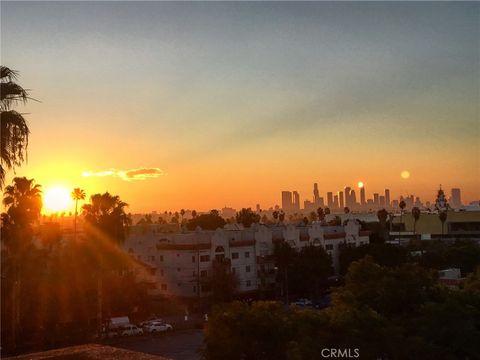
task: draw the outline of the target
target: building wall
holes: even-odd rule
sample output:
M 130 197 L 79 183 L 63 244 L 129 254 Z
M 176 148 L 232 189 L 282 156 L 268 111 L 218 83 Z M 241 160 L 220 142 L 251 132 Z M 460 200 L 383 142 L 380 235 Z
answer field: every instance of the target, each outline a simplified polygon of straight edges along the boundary
M 147 227 L 132 227 L 124 246 L 125 250 L 141 261 L 149 265 L 156 278 L 156 292 L 166 296 L 197 297 L 198 284 L 209 275 L 212 263 L 216 256 L 223 256 L 231 260 L 232 271 L 237 274 L 239 281 L 239 291 L 244 293 L 258 290 L 274 288 L 275 280 L 275 273 L 273 257 L 274 243 L 278 241 L 286 241 L 294 248 L 298 250 L 307 245 L 323 246 L 331 256 L 334 269 L 338 271 L 339 244 L 346 242 L 357 246 L 369 242 L 369 233 L 360 231 L 360 226 L 353 218 L 344 226 L 321 226 L 318 222 L 308 226 L 282 225 L 267 226 L 258 224 L 246 229 L 237 228 L 221 229 L 214 231 L 197 231 L 181 233 L 165 233 L 157 232 L 155 226 Z M 202 289 L 200 296 L 208 295 L 208 289 Z

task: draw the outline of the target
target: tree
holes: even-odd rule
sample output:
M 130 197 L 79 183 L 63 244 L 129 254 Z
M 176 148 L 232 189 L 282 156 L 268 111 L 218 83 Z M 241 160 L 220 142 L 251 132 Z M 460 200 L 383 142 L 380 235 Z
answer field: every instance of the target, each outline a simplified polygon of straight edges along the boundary
M 325 218 L 325 214 L 323 209 L 320 206 L 317 210 L 318 220 L 323 223 Z
M 114 196 L 107 192 L 103 194 L 93 194 L 90 199 L 90 204 L 84 204 L 82 208 L 85 220 L 85 229 L 90 239 L 94 241 L 93 245 L 97 253 L 97 260 L 94 267 L 96 271 L 97 281 L 97 331 L 101 332 L 103 317 L 103 286 L 104 278 L 109 271 L 116 270 L 120 271 L 127 267 L 128 259 L 119 248 L 119 245 L 123 243 L 126 235 L 127 227 L 130 223 L 130 220 L 124 209 L 129 205 L 122 201 L 119 196 Z
M 230 259 L 226 258 L 220 259 L 216 259 L 212 261 L 209 278 L 206 282 L 212 292 L 212 299 L 214 303 L 220 303 L 227 302 L 232 300 L 238 288 L 239 280 L 237 275 L 232 272 Z
M 281 211 L 278 216 L 280 222 L 283 223 L 285 219 L 285 213 L 282 211 Z
M 6 170 L 12 169 L 22 164 L 26 156 L 26 152 L 28 144 L 29 129 L 25 119 L 21 114 L 12 109 L 13 105 L 19 102 L 25 103 L 29 99 L 28 92 L 15 82 L 18 76 L 18 72 L 10 69 L 8 67 L 0 66 L 0 161 L 0 189 L 4 184 Z
M 275 212 L 274 210 L 272 214 L 274 221 L 275 219 L 275 223 L 277 221 L 279 216 L 279 212 L 275 210 Z
M 377 217 L 378 217 L 381 230 L 382 234 L 382 238 L 384 242 L 388 239 L 387 233 L 388 235 L 387 229 L 387 225 L 386 227 L 388 216 L 388 212 L 384 209 L 382 209 L 377 211 Z
M 288 277 L 288 268 L 293 264 L 296 254 L 295 250 L 285 241 L 281 241 L 274 244 L 274 252 L 275 264 L 279 271 L 279 274 L 283 274 L 282 287 L 282 292 L 285 297 L 285 301 L 288 305 L 289 301 L 289 291 L 288 286 L 289 282 Z
M 332 263 L 330 255 L 325 251 L 323 247 L 310 245 L 302 248 L 299 253 L 295 256 L 290 273 L 290 287 L 296 295 L 306 296 L 310 298 L 318 298 L 321 285 L 324 284 L 328 276 L 332 275 Z
M 350 212 L 350 211 L 349 207 L 344 207 L 344 212 L 345 214 L 349 214 Z
M 196 218 L 197 216 L 197 211 L 196 210 L 192 210 L 191 214 L 192 218 Z
M 313 222 L 317 220 L 317 213 L 314 211 L 313 210 L 310 214 L 310 221 Z
M 250 227 L 252 224 L 257 223 L 260 221 L 260 215 L 255 212 L 250 208 L 242 208 L 242 210 L 236 213 L 236 222 L 239 223 L 243 224 L 244 227 Z
M 77 230 L 77 225 L 78 205 L 78 201 L 80 200 L 84 200 L 86 196 L 85 191 L 79 188 L 76 188 L 72 191 L 71 196 L 72 198 L 75 202 L 74 224 L 74 240 L 76 240 Z
M 329 215 L 331 212 L 330 208 L 329 207 L 325 207 L 324 211 L 325 215 Z
M 223 228 L 226 223 L 224 219 L 220 216 L 218 210 L 212 210 L 207 214 L 202 214 L 195 217 L 189 220 L 186 227 L 190 230 L 194 230 L 198 227 L 204 230 L 215 230 L 218 228 Z
M 412 215 L 414 219 L 414 226 L 413 230 L 415 236 L 416 234 L 416 224 L 420 217 L 421 213 L 419 208 L 417 207 L 413 207 L 412 210 Z
M 440 211 L 438 216 L 442 224 L 442 231 L 441 238 L 443 241 L 444 231 L 444 225 L 447 219 L 447 212 L 445 209 L 444 211 Z
M 33 223 L 39 218 L 42 205 L 41 194 L 41 186 L 35 183 L 33 179 L 14 177 L 12 185 L 7 186 L 4 191 L 3 203 L 7 211 L 1 215 L 2 223 L 1 232 L 2 252 L 6 251 L 2 256 L 2 286 L 5 281 L 7 286 L 2 288 L 2 311 L 5 298 L 7 294 L 11 297 L 11 337 L 12 347 L 15 348 L 17 344 L 18 327 L 21 317 L 21 309 L 20 305 L 21 297 L 24 288 L 23 283 L 27 278 L 25 269 L 28 265 L 28 259 L 32 252 Z M 23 266 L 18 266 L 26 262 Z

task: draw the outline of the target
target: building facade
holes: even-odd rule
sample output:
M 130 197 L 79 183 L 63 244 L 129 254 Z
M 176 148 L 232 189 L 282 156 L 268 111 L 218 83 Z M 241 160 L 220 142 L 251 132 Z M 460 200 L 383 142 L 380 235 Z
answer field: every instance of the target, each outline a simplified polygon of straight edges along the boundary
M 213 231 L 198 230 L 189 232 L 165 233 L 158 231 L 155 224 L 151 225 L 132 226 L 123 248 L 136 259 L 149 265 L 155 275 L 156 285 L 151 294 L 179 297 L 208 297 L 210 290 L 205 282 L 210 274 L 213 259 L 230 258 L 232 271 L 237 275 L 239 282 L 238 290 L 241 294 L 262 290 L 271 290 L 275 288 L 275 268 L 273 256 L 275 242 L 284 241 L 297 250 L 310 245 L 323 247 L 331 256 L 334 269 L 338 273 L 339 265 L 339 245 L 345 243 L 357 246 L 369 243 L 369 232 L 361 231 L 358 222 L 352 219 L 346 222 L 346 226 L 323 226 L 319 223 L 314 223 L 307 226 L 285 225 L 266 226 L 257 223 L 247 229 L 235 224 Z

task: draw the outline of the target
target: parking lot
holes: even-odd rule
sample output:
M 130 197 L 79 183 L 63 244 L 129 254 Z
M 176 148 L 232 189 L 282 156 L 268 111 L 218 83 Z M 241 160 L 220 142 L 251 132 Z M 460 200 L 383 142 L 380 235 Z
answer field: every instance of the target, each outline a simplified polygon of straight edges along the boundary
M 138 336 L 117 338 L 106 341 L 106 344 L 116 347 L 145 353 L 154 355 L 158 355 L 175 360 L 196 360 L 200 359 L 200 355 L 199 351 L 202 345 L 203 339 L 203 334 L 202 330 L 194 329 L 188 330 L 176 330 L 172 332 L 162 334 Z

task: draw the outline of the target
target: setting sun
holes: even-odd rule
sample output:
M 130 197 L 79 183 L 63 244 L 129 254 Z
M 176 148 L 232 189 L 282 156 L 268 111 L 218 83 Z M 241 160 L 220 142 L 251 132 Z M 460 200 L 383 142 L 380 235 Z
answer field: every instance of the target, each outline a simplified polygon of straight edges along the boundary
M 43 198 L 45 210 L 49 212 L 60 212 L 69 210 L 72 206 L 73 202 L 70 196 L 70 192 L 67 188 L 59 187 L 54 187 L 46 190 Z

